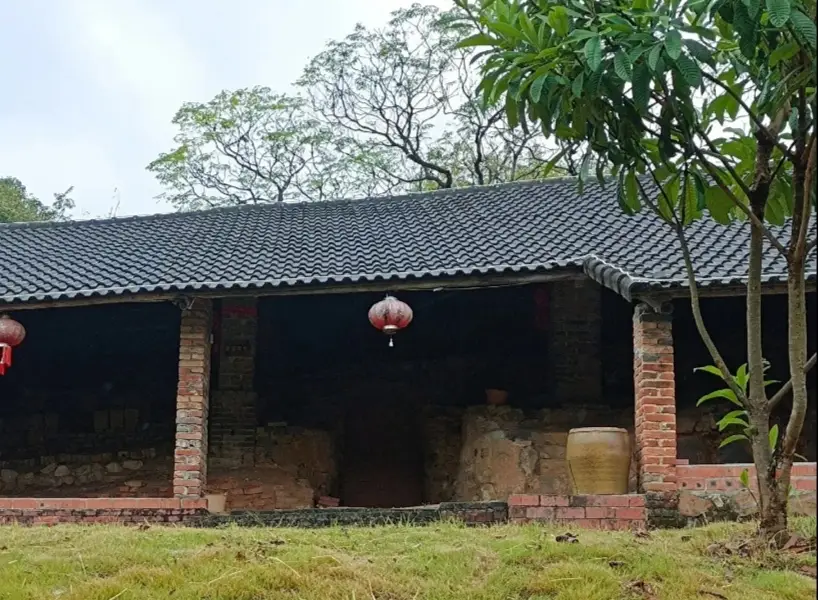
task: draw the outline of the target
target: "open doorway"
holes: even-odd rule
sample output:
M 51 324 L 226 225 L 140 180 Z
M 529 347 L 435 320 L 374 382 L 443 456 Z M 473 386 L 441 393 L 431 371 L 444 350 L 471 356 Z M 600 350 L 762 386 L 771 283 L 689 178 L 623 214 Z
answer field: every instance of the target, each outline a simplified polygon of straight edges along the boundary
M 351 506 L 389 508 L 421 505 L 423 501 L 424 481 L 422 435 L 418 417 L 419 411 L 401 394 L 399 386 L 386 386 L 381 390 L 351 399 L 346 406 L 344 424 L 343 455 L 340 472 L 340 499 L 344 506 Z

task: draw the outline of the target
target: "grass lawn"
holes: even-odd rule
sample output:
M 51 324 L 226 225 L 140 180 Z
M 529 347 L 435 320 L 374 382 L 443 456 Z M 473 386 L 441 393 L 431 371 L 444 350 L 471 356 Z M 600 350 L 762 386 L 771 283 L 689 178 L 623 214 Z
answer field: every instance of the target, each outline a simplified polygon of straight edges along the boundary
M 806 599 L 816 597 L 815 550 L 797 553 L 762 550 L 743 558 L 737 546 L 752 533 L 752 525 L 720 524 L 694 530 L 653 532 L 645 539 L 630 533 L 577 531 L 578 543 L 557 543 L 554 536 L 565 531 L 535 526 L 504 526 L 477 529 L 448 524 L 414 528 L 401 526 L 318 530 L 229 528 L 205 530 L 153 526 L 145 530 L 115 526 L 0 527 L 0 599 L 121 600 L 145 599 L 202 600 L 231 599 L 378 600 L 559 600 L 664 599 L 725 600 Z M 815 538 L 815 519 L 796 521 L 800 534 Z

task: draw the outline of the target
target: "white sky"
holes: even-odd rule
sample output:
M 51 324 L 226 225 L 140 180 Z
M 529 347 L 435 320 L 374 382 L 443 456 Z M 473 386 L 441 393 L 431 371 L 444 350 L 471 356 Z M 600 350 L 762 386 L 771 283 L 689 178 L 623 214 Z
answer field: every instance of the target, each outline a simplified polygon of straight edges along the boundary
M 121 0 L 0 0 L 0 71 L 3 89 L 0 95 L 0 176 L 17 176 L 38 198 L 49 203 L 55 193 L 74 185 L 75 218 L 102 217 L 119 201 L 118 216 L 170 211 L 170 207 L 154 199 L 161 189 L 144 167 L 161 152 L 172 149 L 172 117 L 184 101 L 206 101 L 221 90 L 265 84 L 277 91 L 287 91 L 310 57 L 320 52 L 327 41 L 345 37 L 358 21 L 370 27 L 384 24 L 393 9 L 410 6 L 410 0 Z M 451 0 L 427 0 L 448 9 Z

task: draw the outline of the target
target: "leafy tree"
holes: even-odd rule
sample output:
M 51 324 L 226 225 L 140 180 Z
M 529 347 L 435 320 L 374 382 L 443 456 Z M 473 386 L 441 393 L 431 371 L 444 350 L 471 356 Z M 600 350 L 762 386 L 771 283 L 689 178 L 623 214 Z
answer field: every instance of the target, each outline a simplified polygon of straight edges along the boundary
M 556 152 L 535 136 L 511 131 L 497 110 L 486 110 L 475 91 L 477 72 L 473 64 L 473 52 L 454 47 L 464 29 L 472 29 L 449 12 L 442 13 L 435 7 L 416 4 L 409 8 L 396 11 L 385 28 L 368 29 L 360 25 L 345 40 L 331 42 L 324 51 L 311 60 L 299 82 L 309 96 L 315 111 L 327 121 L 343 130 L 358 147 L 377 147 L 393 158 L 381 175 L 402 184 L 443 188 L 521 179 L 539 174 Z
M 32 195 L 18 179 L 11 177 L 2 177 L 0 181 L 0 223 L 65 220 L 68 218 L 68 212 L 74 208 L 74 202 L 69 196 L 74 188 L 70 188 L 64 192 L 54 194 L 54 201 L 51 206 L 46 205 Z
M 534 132 L 524 132 L 507 126 L 501 109 L 486 109 L 475 89 L 480 74 L 474 51 L 455 48 L 459 35 L 472 27 L 453 20 L 457 15 L 441 12 L 435 7 L 416 6 L 395 12 L 385 28 L 369 29 L 359 25 L 349 37 L 331 43 L 309 63 L 298 83 L 303 96 L 280 95 L 264 87 L 222 92 L 209 102 L 184 104 L 172 121 L 178 128 L 175 148 L 161 155 L 147 167 L 167 189 L 163 196 L 179 209 L 300 199 L 320 199 L 384 195 L 393 193 L 544 177 L 556 167 L 555 157 L 569 156 Z M 571 162 L 563 161 L 559 166 L 564 169 Z
M 776 534 L 787 528 L 786 510 L 793 458 L 807 408 L 806 376 L 816 357 L 806 358 L 805 262 L 814 254 L 816 239 L 809 217 L 815 201 L 816 151 L 816 33 L 814 0 L 568 0 L 491 0 L 474 3 L 456 0 L 478 31 L 460 42 L 462 47 L 482 47 L 487 53 L 479 88 L 488 105 L 502 104 L 509 124 L 537 122 L 542 132 L 581 145 L 585 150 L 579 172 L 581 184 L 595 171 L 597 177 L 617 176 L 621 208 L 631 214 L 646 206 L 675 230 L 686 264 L 695 324 L 731 396 L 747 411 L 747 429 L 759 478 L 760 533 Z M 726 224 L 741 218 L 750 228 L 747 292 L 747 386 L 739 386 L 713 341 L 702 318 L 686 227 L 702 217 Z M 761 336 L 762 259 L 765 251 L 782 254 L 788 265 L 788 336 L 790 380 L 772 396 L 765 389 Z M 792 406 L 785 431 L 771 448 L 770 418 L 772 410 L 791 392 Z
M 196 209 L 225 203 L 240 204 L 286 200 L 296 192 L 297 184 L 315 158 L 316 146 L 326 139 L 326 133 L 305 116 L 301 98 L 276 94 L 267 88 L 258 87 L 232 92 L 223 92 L 207 103 L 185 103 L 172 120 L 180 129 L 175 139 L 178 146 L 170 152 L 161 155 L 147 167 L 170 189 L 162 196 L 178 208 Z

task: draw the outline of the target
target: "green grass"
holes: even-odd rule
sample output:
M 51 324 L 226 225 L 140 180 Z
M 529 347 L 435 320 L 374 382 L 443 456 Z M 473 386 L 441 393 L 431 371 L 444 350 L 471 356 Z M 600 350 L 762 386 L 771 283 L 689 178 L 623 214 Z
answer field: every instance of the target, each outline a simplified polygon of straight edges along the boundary
M 720 524 L 694 530 L 653 532 L 645 540 L 628 533 L 580 531 L 578 544 L 555 543 L 554 537 L 563 531 L 538 526 L 474 528 L 445 524 L 426 527 L 341 528 L 320 530 L 224 528 L 207 530 L 155 527 L 145 530 L 116 526 L 0 527 L 0 600 L 34 599 L 85 600 L 137 599 L 210 600 L 304 599 L 309 600 L 525 600 L 698 599 L 798 600 L 816 597 L 816 581 L 798 570 L 816 564 L 814 551 L 800 554 L 762 551 L 749 558 L 712 556 L 712 544 L 747 539 L 752 533 L 752 525 Z M 815 536 L 815 519 L 796 522 L 803 535 Z

